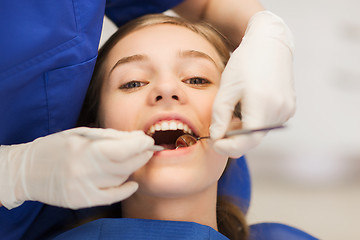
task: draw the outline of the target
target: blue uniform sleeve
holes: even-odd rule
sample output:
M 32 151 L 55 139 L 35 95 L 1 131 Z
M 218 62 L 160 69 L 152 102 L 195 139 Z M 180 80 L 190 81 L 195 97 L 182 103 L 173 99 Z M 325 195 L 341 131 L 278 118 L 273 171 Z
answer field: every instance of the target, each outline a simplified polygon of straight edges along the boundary
M 105 12 L 108 17 L 118 26 L 123 24 L 130 20 L 141 16 L 148 13 L 160 13 L 172 8 L 184 0 L 107 0 Z
M 36 218 L 40 211 L 41 211 L 42 205 L 41 203 L 31 202 L 27 202 L 17 208 L 8 211 L 5 207 L 0 207 L 0 233 L 1 239 L 14 240 L 23 238 L 25 233 L 29 227 Z
M 1 38 L 0 53 L 0 144 L 13 144 L 27 142 L 39 137 L 58 131 L 73 127 L 76 121 L 95 64 L 105 8 L 105 0 L 90 1 L 86 0 L 46 1 L 35 0 L 30 2 L 26 0 L 0 1 L 0 34 Z
M 0 1 L 0 132 L 0 145 L 7 145 L 28 142 L 36 138 L 69 128 L 74 127 L 92 74 L 97 54 L 106 2 L 105 0 L 64 0 L 60 1 L 24 0 L 15 1 Z M 3 207 L 0 208 L 0 238 L 11 239 L 42 239 L 42 234 L 54 228 L 58 229 L 67 223 L 60 220 L 65 218 L 73 218 L 73 213 L 66 209 L 54 209 L 41 203 L 29 202 L 16 209 L 9 211 Z M 124 22 L 143 14 L 164 11 L 181 1 L 154 1 L 118 0 L 108 2 L 106 8 L 112 19 L 122 19 L 118 23 Z

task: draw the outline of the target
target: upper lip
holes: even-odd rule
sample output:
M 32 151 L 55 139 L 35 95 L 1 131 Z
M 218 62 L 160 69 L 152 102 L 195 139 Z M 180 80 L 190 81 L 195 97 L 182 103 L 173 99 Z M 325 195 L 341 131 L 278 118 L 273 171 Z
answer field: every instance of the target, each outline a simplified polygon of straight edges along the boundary
M 184 123 L 189 126 L 189 127 L 196 136 L 199 136 L 198 130 L 190 120 L 183 116 L 177 113 L 160 113 L 162 114 L 158 114 L 151 117 L 149 121 L 145 124 L 144 129 L 143 129 L 145 133 L 149 130 L 151 126 L 161 121 L 168 120 L 176 120 Z

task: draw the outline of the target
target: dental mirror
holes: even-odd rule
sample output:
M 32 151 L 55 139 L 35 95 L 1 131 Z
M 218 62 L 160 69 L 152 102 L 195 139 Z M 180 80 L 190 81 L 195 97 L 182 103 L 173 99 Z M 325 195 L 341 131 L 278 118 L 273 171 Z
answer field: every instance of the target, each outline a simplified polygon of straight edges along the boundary
M 249 134 L 257 132 L 268 131 L 270 130 L 283 128 L 286 126 L 282 125 L 277 125 L 275 126 L 271 126 L 262 128 L 252 129 L 241 129 L 233 130 L 226 132 L 224 138 L 226 138 L 237 135 Z M 176 150 L 177 149 L 183 147 L 188 147 L 194 144 L 199 140 L 204 139 L 208 139 L 211 137 L 209 136 L 197 137 L 197 138 L 193 136 L 188 134 L 181 135 L 183 136 L 178 137 L 175 143 Z

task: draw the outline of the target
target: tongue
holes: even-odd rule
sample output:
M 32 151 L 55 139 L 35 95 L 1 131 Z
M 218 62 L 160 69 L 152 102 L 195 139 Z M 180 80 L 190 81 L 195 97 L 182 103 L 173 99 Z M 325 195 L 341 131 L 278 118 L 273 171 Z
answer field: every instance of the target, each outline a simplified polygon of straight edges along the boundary
M 182 135 L 184 133 L 180 130 L 170 130 L 166 131 L 156 131 L 153 135 L 152 137 L 154 138 L 156 146 L 157 145 L 166 146 L 170 146 L 173 150 L 175 147 L 175 143 L 178 137 Z
M 159 145 L 162 146 L 167 149 L 172 150 L 176 148 L 175 144 L 163 144 Z

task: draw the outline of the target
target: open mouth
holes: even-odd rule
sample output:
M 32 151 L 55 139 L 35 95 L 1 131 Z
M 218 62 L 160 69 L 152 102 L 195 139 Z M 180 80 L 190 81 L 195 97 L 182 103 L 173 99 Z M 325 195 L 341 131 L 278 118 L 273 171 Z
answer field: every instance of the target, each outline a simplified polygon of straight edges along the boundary
M 183 142 L 178 140 L 181 136 L 185 135 L 189 135 L 194 137 L 196 139 L 197 137 L 190 128 L 189 126 L 182 122 L 174 120 L 169 120 L 171 121 L 161 121 L 151 126 L 149 130 L 147 131 L 147 135 L 151 136 L 155 141 L 155 145 L 160 145 L 168 149 L 176 149 L 180 147 L 186 147 L 190 145 L 182 144 L 180 143 Z

